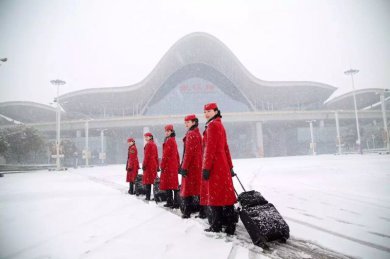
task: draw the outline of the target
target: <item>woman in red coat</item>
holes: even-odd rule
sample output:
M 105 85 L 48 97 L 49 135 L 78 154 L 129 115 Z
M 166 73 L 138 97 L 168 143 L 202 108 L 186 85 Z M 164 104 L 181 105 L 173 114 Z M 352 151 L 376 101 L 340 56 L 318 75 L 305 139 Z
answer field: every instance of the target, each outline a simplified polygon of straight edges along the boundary
M 194 196 L 200 196 L 200 186 L 202 167 L 202 138 L 198 128 L 198 118 L 194 115 L 189 115 L 184 118 L 185 126 L 188 130 L 183 140 L 184 143 L 183 148 L 183 158 L 180 170 L 182 177 L 182 182 L 181 187 L 180 194 L 183 199 L 183 213 L 182 218 L 189 218 L 191 213 L 191 206 L 194 201 Z M 205 217 L 204 210 L 201 210 L 200 217 L 203 218 Z
M 126 166 L 127 174 L 126 178 L 126 182 L 130 182 L 128 193 L 132 195 L 134 194 L 134 183 L 138 173 L 139 165 L 138 154 L 134 139 L 132 138 L 128 138 L 127 142 L 129 146 L 128 151 L 128 158 Z
M 209 103 L 204 106 L 204 113 L 207 120 L 206 128 L 203 134 L 203 153 L 202 170 L 203 168 L 202 177 L 201 194 L 200 201 L 202 205 L 206 205 L 210 207 L 210 227 L 205 231 L 218 232 L 222 231 L 222 221 L 224 216 L 227 225 L 225 232 L 228 234 L 234 234 L 235 230 L 234 204 L 236 203 L 236 198 L 233 185 L 232 176 L 234 176 L 233 166 L 227 141 L 226 132 L 221 120 L 222 117 L 216 103 Z
M 163 153 L 161 163 L 160 190 L 166 190 L 167 196 L 167 202 L 164 207 L 173 207 L 177 206 L 177 202 L 174 202 L 174 191 L 178 191 L 178 173 L 180 160 L 177 145 L 175 138 L 175 132 L 172 125 L 165 125 L 165 139 L 163 145 Z
M 158 165 L 158 153 L 157 146 L 154 142 L 152 134 L 148 132 L 144 134 L 144 138 L 147 143 L 146 144 L 144 148 L 144 158 L 142 167 L 143 171 L 142 183 L 145 185 L 146 189 L 146 200 L 150 200 L 151 192 L 151 186 L 154 182 L 155 178 L 157 177 Z

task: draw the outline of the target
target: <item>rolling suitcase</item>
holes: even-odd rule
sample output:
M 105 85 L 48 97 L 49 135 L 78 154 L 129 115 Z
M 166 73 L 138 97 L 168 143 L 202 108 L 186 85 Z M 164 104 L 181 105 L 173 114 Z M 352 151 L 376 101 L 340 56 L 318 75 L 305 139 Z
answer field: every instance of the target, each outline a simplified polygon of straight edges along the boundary
M 268 248 L 266 242 L 277 240 L 283 242 L 285 242 L 289 237 L 289 227 L 281 215 L 274 206 L 274 205 L 270 203 L 262 196 L 260 192 L 254 191 L 246 191 L 238 177 L 236 176 L 244 192 L 237 196 L 241 206 L 239 209 L 239 216 L 250 236 L 252 241 L 254 244 L 263 248 Z
M 159 185 L 160 187 L 160 179 L 161 178 L 157 177 L 156 178 L 153 185 L 153 192 L 154 198 L 157 204 L 159 202 L 167 201 L 167 196 L 166 191 L 164 191 L 160 190 Z
M 135 191 L 136 196 L 143 195 L 147 194 L 146 193 L 146 189 L 144 185 L 142 183 L 142 179 L 143 175 L 142 174 L 138 174 L 135 181 L 135 188 L 134 193 Z

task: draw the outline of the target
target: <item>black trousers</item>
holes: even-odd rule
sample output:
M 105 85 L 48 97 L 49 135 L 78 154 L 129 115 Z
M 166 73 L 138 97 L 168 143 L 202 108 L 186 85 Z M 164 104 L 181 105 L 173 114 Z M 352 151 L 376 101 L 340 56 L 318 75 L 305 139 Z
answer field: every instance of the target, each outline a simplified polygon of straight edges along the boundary
M 226 232 L 229 232 L 229 235 L 232 231 L 234 233 L 237 220 L 234 205 L 230 205 L 232 206 L 210 206 L 209 208 L 210 212 L 208 216 L 211 229 L 217 232 L 222 230 L 222 225 L 226 226 Z
M 207 206 L 204 206 L 200 205 L 199 215 L 200 216 L 198 217 L 203 219 L 208 217 L 208 213 L 207 210 L 208 210 Z
M 170 206 L 173 206 L 174 195 L 173 190 L 166 190 L 167 200 L 166 204 Z
M 134 194 L 134 184 L 135 183 L 131 182 L 129 184 L 129 194 Z
M 190 196 L 182 198 L 182 199 L 183 205 L 182 203 L 183 209 L 183 215 L 188 216 L 192 213 L 193 209 L 193 196 Z
M 180 191 L 176 190 L 166 190 L 167 199 L 167 203 L 166 204 L 175 208 L 178 208 L 180 205 L 178 199 L 177 201 L 178 192 Z
M 147 184 L 145 185 L 146 193 L 146 199 L 144 200 L 150 200 L 151 194 L 151 184 Z

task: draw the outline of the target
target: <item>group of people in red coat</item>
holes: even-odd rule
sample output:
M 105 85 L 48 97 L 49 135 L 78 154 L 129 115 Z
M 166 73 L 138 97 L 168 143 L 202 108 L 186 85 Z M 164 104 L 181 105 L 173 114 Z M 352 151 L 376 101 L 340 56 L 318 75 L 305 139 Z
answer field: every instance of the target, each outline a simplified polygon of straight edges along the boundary
M 152 133 L 145 133 L 144 138 L 146 142 L 144 149 L 144 159 L 142 165 L 143 174 L 142 182 L 146 187 L 146 200 L 150 200 L 151 192 L 151 187 L 157 176 L 157 172 L 160 171 L 160 190 L 165 190 L 167 194 L 167 203 L 163 206 L 174 208 L 178 205 L 176 199 L 179 188 L 178 173 L 182 176 L 180 192 L 182 203 L 183 213 L 182 218 L 189 218 L 192 212 L 191 207 L 196 199 L 200 202 L 200 211 L 198 217 L 203 218 L 208 217 L 211 226 L 204 231 L 211 232 L 220 232 L 224 229 L 227 234 L 233 235 L 236 227 L 236 213 L 233 205 L 237 202 L 232 179 L 235 175 L 227 140 L 226 132 L 221 120 L 221 113 L 216 103 L 209 103 L 204 106 L 204 114 L 207 121 L 202 136 L 198 127 L 199 121 L 195 115 L 187 115 L 184 120 L 187 131 L 183 139 L 184 144 L 182 161 L 180 161 L 173 125 L 166 125 L 161 163 L 159 166 L 157 146 L 154 142 Z M 136 146 L 133 138 L 128 138 L 129 145 L 127 167 L 127 180 L 130 184 L 129 193 L 134 195 L 134 183 L 138 173 L 139 165 Z

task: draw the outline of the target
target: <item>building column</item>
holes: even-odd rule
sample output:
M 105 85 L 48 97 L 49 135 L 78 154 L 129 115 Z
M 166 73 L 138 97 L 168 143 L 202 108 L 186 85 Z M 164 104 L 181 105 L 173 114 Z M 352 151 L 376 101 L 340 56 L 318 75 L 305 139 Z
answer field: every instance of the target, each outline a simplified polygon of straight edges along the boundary
M 263 131 L 262 122 L 257 122 L 255 123 L 256 139 L 256 157 L 264 157 L 264 152 L 263 135 Z
M 341 144 L 341 140 L 340 131 L 339 120 L 338 113 L 336 110 L 335 114 L 336 130 L 337 134 L 336 138 L 337 140 L 337 144 L 336 144 L 338 148 L 338 153 L 340 156 L 342 152 L 341 147 L 342 147 Z

